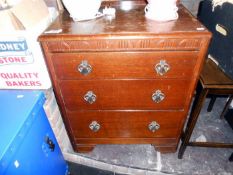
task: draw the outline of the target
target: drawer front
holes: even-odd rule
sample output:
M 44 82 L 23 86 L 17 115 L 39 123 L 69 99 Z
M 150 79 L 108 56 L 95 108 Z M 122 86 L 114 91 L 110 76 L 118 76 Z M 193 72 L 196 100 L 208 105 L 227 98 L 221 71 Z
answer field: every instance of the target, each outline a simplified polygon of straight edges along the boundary
M 61 81 L 60 84 L 61 91 L 64 102 L 67 109 L 72 111 L 77 110 L 83 110 L 87 109 L 91 110 L 104 109 L 118 109 L 116 110 L 125 109 L 146 109 L 150 110 L 161 109 L 183 109 L 189 85 L 189 80 L 173 80 L 109 80 L 71 81 Z
M 118 79 L 127 78 L 184 78 L 189 77 L 192 75 L 197 56 L 197 52 L 180 52 L 129 52 L 117 53 L 111 52 L 81 53 L 61 53 L 53 54 L 52 58 L 56 74 L 59 79 L 89 79 L 120 78 Z
M 69 119 L 70 124 L 75 138 L 140 138 L 165 137 L 174 138 L 181 133 L 178 128 L 183 116 L 182 112 L 175 111 L 167 112 L 166 111 L 160 112 L 151 112 L 147 111 L 139 112 L 132 111 L 128 112 L 110 111 L 78 111 L 74 112 L 67 112 Z

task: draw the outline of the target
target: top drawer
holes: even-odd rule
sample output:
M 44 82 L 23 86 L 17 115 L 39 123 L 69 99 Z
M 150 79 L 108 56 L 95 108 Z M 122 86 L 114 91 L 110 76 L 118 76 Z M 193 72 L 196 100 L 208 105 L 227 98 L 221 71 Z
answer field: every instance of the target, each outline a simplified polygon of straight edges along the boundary
M 60 53 L 52 54 L 52 60 L 56 75 L 57 75 L 58 79 L 111 79 L 115 78 L 120 79 L 136 78 L 140 79 L 149 78 L 186 78 L 192 75 L 198 52 L 194 51 L 190 52 L 183 51 L 167 52 L 162 51 L 160 52 L 92 52 L 64 53 Z

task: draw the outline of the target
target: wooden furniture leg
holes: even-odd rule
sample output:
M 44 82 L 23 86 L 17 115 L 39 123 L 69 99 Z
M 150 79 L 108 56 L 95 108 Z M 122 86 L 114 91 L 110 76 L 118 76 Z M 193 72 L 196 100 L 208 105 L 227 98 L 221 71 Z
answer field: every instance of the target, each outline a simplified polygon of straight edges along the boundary
M 187 126 L 184 133 L 182 143 L 179 150 L 178 154 L 178 158 L 181 159 L 182 159 L 184 153 L 186 148 L 189 143 L 189 141 L 196 123 L 201 110 L 206 97 L 208 93 L 208 89 L 201 89 L 200 92 L 197 92 L 192 109 L 189 120 L 188 121 Z
M 212 96 L 207 109 L 208 112 L 211 112 L 213 108 L 214 104 L 216 100 L 216 96 Z
M 231 95 L 228 100 L 220 116 L 221 119 L 223 119 L 227 111 L 228 110 L 231 103 L 233 99 L 233 95 Z
M 233 152 L 229 158 L 229 161 L 232 162 L 233 162 Z
M 76 147 L 75 151 L 79 153 L 86 153 L 90 152 L 94 149 L 95 145 L 85 145 L 79 144 L 81 145 L 76 145 Z
M 165 153 L 177 152 L 176 151 L 176 147 L 177 149 L 176 145 L 172 146 L 159 146 L 153 145 L 156 151 L 158 151 L 164 154 Z

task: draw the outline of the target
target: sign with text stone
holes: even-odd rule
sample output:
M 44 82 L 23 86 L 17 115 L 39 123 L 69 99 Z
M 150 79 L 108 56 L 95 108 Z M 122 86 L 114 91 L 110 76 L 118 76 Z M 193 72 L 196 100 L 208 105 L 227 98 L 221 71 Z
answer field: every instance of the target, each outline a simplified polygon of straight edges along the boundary
M 25 32 L 25 37 L 19 36 L 21 37 L 4 37 L 6 38 L 1 37 L 0 42 L 0 89 L 47 89 L 51 87 L 51 82 L 48 73 L 40 46 L 35 37 L 28 36 Z

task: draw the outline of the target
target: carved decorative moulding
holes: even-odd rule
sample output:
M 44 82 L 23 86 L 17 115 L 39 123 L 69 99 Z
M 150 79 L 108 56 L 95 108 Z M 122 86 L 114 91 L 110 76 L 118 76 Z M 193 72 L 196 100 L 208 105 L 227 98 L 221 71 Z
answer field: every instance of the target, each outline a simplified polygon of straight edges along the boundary
M 201 44 L 201 39 L 188 39 L 173 38 L 169 39 L 129 39 L 125 40 L 119 39 L 97 40 L 81 41 L 83 40 L 69 41 L 55 41 L 47 43 L 48 49 L 54 52 L 69 50 L 69 51 L 90 50 L 109 50 L 107 51 L 114 50 L 152 50 L 150 49 L 157 50 L 181 50 L 179 49 L 186 50 L 197 50 L 200 48 Z

